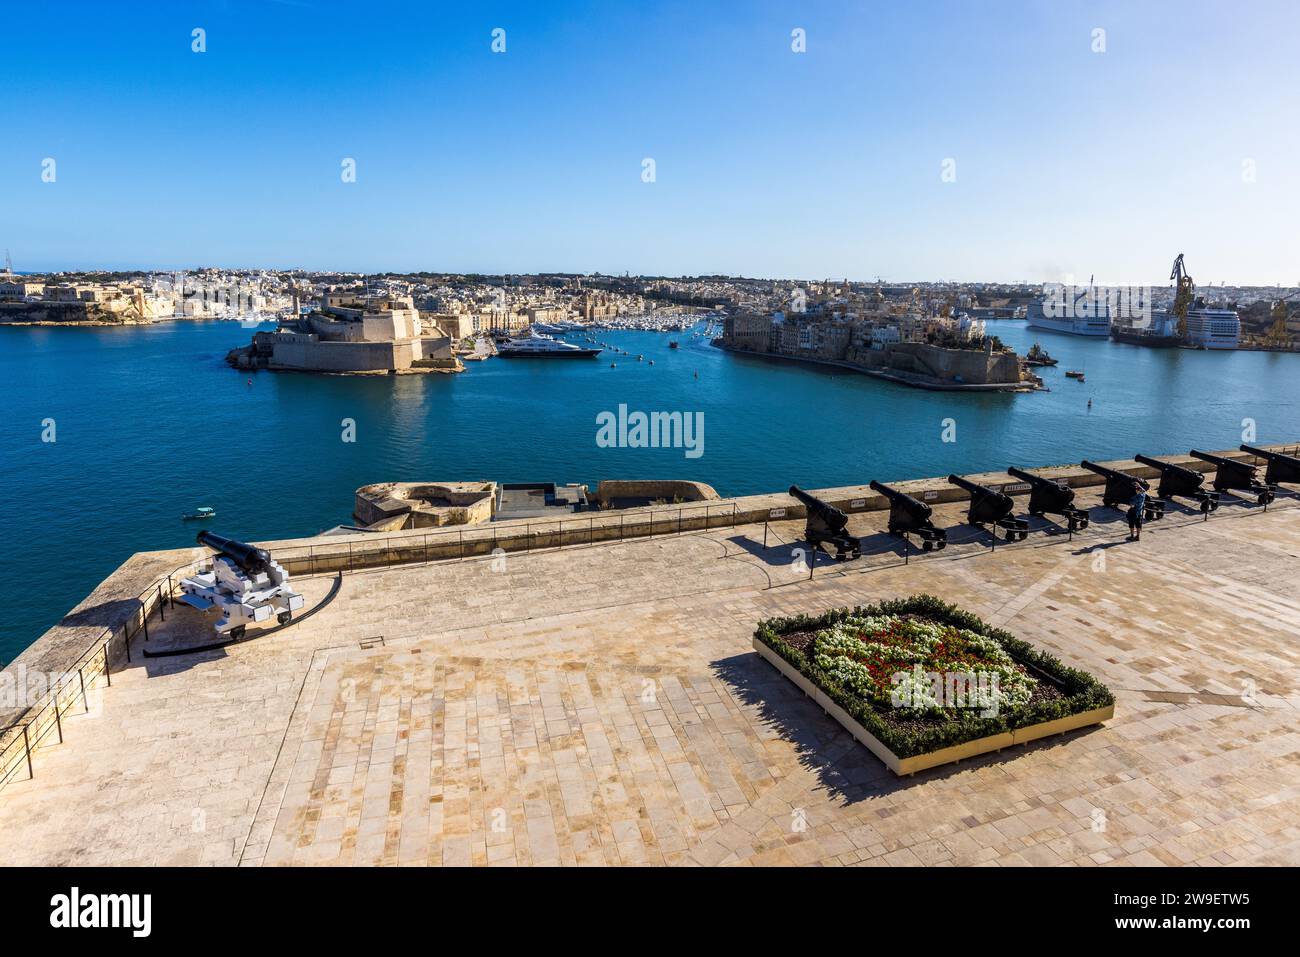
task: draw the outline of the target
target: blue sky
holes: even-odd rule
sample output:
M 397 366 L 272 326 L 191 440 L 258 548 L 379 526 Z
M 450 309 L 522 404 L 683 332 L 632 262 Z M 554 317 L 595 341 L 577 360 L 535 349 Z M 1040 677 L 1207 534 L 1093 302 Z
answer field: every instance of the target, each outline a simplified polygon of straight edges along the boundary
M 1083 279 L 1161 284 L 1179 251 L 1199 282 L 1300 283 L 1300 73 L 1294 58 L 1300 11 L 1294 0 L 859 2 L 424 3 L 226 0 L 222 2 L 8 4 L 0 51 L 7 128 L 0 135 L 0 246 L 11 248 L 16 268 L 176 268 L 206 264 L 359 270 L 558 271 L 954 280 Z M 193 28 L 206 29 L 207 52 L 191 52 Z M 506 30 L 506 53 L 491 52 L 492 29 Z M 806 53 L 791 52 L 792 29 L 806 30 Z M 356 160 L 356 183 L 341 182 L 342 159 Z M 56 182 L 41 182 L 44 158 L 56 160 Z M 644 158 L 654 158 L 656 182 L 641 181 Z M 1093 29 L 1105 29 L 1105 53 L 1093 53 Z M 955 159 L 956 181 L 942 182 L 942 162 Z

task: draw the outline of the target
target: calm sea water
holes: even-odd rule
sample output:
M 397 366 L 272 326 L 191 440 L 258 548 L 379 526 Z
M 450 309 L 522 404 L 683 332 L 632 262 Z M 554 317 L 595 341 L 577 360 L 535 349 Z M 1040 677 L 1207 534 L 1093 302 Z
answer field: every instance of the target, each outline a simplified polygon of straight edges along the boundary
M 1063 361 L 1045 374 L 1050 394 L 966 396 L 913 390 L 831 368 L 730 355 L 686 335 L 602 331 L 597 337 L 634 353 L 563 362 L 488 360 L 457 376 L 341 377 L 235 372 L 222 362 L 228 349 L 248 342 L 252 329 L 235 323 L 188 322 L 116 329 L 0 328 L 0 370 L 6 414 L 0 417 L 0 471 L 6 494 L 0 522 L 0 660 L 10 660 L 135 551 L 190 545 L 199 525 L 178 518 L 198 505 L 216 508 L 215 531 L 247 539 L 305 536 L 349 520 L 355 487 L 387 480 L 595 481 L 613 478 L 691 478 L 711 483 L 723 495 L 837 485 L 1071 461 L 1237 446 L 1245 417 L 1256 419 L 1260 442 L 1300 439 L 1300 356 L 1146 349 L 1029 330 L 1020 322 L 992 323 L 991 330 L 1022 352 L 1036 339 Z M 596 415 L 624 403 L 630 410 L 704 412 L 704 455 L 688 460 L 680 449 L 607 449 L 596 446 Z M 956 443 L 942 442 L 943 419 L 956 420 Z M 344 419 L 356 420 L 356 442 L 342 442 Z M 57 441 L 41 442 L 45 419 L 54 419 Z M 1084 369 L 1086 384 L 1064 378 L 1066 368 Z

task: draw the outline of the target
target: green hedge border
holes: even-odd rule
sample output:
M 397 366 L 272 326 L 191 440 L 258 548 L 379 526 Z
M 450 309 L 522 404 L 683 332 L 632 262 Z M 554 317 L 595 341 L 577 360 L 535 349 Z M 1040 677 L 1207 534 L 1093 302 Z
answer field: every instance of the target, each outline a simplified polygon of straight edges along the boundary
M 927 593 L 904 598 L 887 600 L 870 606 L 834 609 L 818 616 L 803 615 L 759 621 L 755 636 L 803 675 L 899 758 L 908 758 L 978 739 L 1112 705 L 1115 700 L 1110 690 L 1091 674 L 1066 666 L 1055 657 L 957 607 Z M 918 732 L 900 732 L 882 719 L 873 706 L 838 683 L 811 659 L 785 642 L 782 636 L 794 632 L 822 630 L 851 616 L 914 614 L 981 634 L 999 642 L 1015 661 L 1039 670 L 1058 682 L 1066 697 L 1060 700 L 1041 702 L 1011 714 L 983 718 L 975 711 L 963 711 L 958 718 Z

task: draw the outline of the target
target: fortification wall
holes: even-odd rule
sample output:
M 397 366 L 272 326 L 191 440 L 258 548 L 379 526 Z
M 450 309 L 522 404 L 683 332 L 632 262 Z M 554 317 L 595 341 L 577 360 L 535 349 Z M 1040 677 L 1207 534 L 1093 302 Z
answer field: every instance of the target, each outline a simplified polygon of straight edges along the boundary
M 412 344 L 408 342 L 381 342 L 277 341 L 272 354 L 271 368 L 324 372 L 382 372 L 409 369 L 412 361 Z

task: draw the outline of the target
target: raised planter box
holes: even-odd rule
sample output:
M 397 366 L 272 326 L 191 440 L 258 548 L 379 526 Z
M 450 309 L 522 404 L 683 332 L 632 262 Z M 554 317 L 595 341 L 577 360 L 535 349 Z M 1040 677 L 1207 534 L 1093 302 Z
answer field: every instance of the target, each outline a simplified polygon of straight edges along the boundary
M 897 775 L 906 775 L 1057 734 L 1100 723 L 1114 716 L 1113 695 L 1091 675 L 1072 669 L 1005 632 L 992 628 L 976 618 L 930 596 L 917 596 L 866 608 L 840 609 L 816 618 L 779 619 L 761 622 L 752 642 L 756 651 L 816 703 Z M 931 748 L 919 748 L 914 740 L 901 738 L 901 744 L 881 739 L 891 733 L 873 704 L 844 687 L 808 656 L 782 641 L 782 635 L 828 628 L 852 616 L 870 616 L 883 614 L 925 616 L 926 620 L 961 628 L 997 641 L 1016 662 L 1060 689 L 1052 703 L 1006 714 L 953 727 L 952 740 Z M 883 732 L 877 735 L 851 712 L 857 712 Z M 1037 720 L 1042 713 L 1055 716 Z M 978 733 L 982 727 L 991 733 Z

